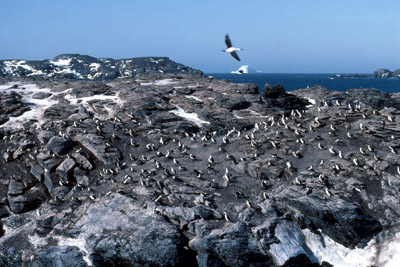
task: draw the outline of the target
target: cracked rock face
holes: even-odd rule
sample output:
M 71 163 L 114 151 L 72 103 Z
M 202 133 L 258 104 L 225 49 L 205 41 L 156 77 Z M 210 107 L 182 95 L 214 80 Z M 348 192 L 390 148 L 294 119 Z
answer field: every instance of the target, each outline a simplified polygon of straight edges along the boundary
M 307 88 L 288 93 L 280 86 L 267 85 L 259 96 L 255 84 L 238 84 L 195 75 L 157 73 L 123 79 L 100 81 L 45 79 L 5 81 L 0 85 L 1 107 L 7 105 L 12 90 L 16 91 L 18 103 L 28 103 L 30 108 L 13 117 L 9 116 L 0 126 L 0 266 L 106 266 L 279 266 L 308 265 L 383 266 L 392 264 L 397 260 L 396 245 L 400 239 L 398 233 L 400 170 L 400 125 L 399 99 L 395 96 L 369 89 L 354 89 L 345 93 L 332 91 L 322 87 Z

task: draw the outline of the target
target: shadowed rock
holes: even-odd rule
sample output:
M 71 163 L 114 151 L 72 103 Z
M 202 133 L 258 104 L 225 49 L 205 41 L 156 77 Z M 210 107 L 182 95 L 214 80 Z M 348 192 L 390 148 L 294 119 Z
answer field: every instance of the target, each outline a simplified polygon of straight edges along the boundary
M 62 137 L 57 136 L 53 136 L 49 141 L 46 146 L 46 149 L 55 154 L 58 156 L 64 155 L 67 154 L 72 147 L 72 142 Z

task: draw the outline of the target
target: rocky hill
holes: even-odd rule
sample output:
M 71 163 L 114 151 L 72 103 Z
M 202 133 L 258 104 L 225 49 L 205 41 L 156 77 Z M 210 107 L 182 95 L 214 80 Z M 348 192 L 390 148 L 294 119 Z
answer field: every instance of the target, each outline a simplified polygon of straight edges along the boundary
M 400 134 L 400 103 L 397 96 L 371 89 L 353 89 L 344 93 L 316 87 L 286 93 L 282 86 L 266 85 L 260 95 L 255 84 L 237 84 L 196 75 L 158 73 L 107 81 L 92 81 L 61 79 L 22 79 L 0 84 L 0 104 L 2 117 L 0 131 L 0 266 L 395 266 L 399 261 L 400 171 L 399 146 Z
M 0 77 L 18 77 L 41 78 L 62 78 L 92 80 L 108 80 L 112 79 L 134 77 L 141 74 L 158 73 L 181 73 L 201 75 L 201 71 L 196 70 L 173 61 L 166 57 L 145 57 L 125 59 L 97 58 L 85 55 L 73 54 L 63 54 L 55 57 L 53 60 L 39 60 L 35 61 L 25 60 L 0 60 Z

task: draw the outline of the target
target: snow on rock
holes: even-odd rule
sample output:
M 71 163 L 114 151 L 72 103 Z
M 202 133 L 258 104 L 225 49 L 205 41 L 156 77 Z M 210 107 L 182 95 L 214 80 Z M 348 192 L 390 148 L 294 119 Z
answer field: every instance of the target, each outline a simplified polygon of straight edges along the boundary
M 165 57 L 156 57 L 150 58 L 146 57 L 126 59 L 117 59 L 95 58 L 87 55 L 71 54 L 62 54 L 51 60 L 39 60 L 35 61 L 31 60 L 0 60 L 0 73 L 1 77 L 29 77 L 33 76 L 45 78 L 56 77 L 75 79 L 82 79 L 95 80 L 121 78 L 130 78 L 141 74 L 150 73 L 156 74 L 165 73 L 177 73 L 182 71 L 188 73 L 201 75 L 202 72 L 172 61 Z M 158 85 L 164 85 L 163 81 L 160 81 Z
M 72 59 L 70 58 L 66 59 L 60 59 L 56 61 L 50 61 L 50 63 L 54 64 L 52 65 L 61 66 L 66 66 L 70 65 L 70 63 Z
M 157 80 L 153 82 L 145 83 L 140 83 L 140 85 L 154 85 L 158 86 L 165 85 L 173 84 L 177 83 L 171 80 L 173 79 L 163 79 L 161 80 Z
M 36 120 L 41 121 L 44 111 L 49 107 L 59 102 L 57 100 L 53 100 L 49 98 L 41 99 L 37 99 L 32 97 L 34 94 L 39 92 L 46 93 L 52 93 L 48 88 L 39 88 L 36 84 L 31 84 L 9 83 L 4 85 L 0 86 L 0 91 L 5 92 L 9 92 L 14 91 L 22 96 L 22 102 L 27 105 L 31 107 L 31 110 L 24 113 L 18 117 L 10 117 L 8 121 L 4 124 L 0 126 L 4 128 L 23 128 L 23 124 L 31 120 Z M 19 88 L 9 88 L 14 85 L 17 84 Z
M 170 112 L 185 119 L 194 123 L 201 128 L 202 124 L 209 124 L 211 123 L 203 120 L 202 120 L 199 118 L 197 113 L 189 113 L 185 111 L 180 107 L 177 105 L 173 105 L 177 108 L 175 110 L 171 110 Z
M 194 96 L 185 96 L 186 98 L 195 100 L 199 102 L 205 102 L 203 100 L 198 97 Z
M 101 65 L 98 63 L 92 63 L 88 66 L 90 67 L 90 71 L 92 72 L 96 72 Z
M 62 69 L 54 70 L 54 73 L 59 74 L 73 74 L 76 78 L 80 79 L 84 79 L 83 78 L 82 74 L 81 74 L 75 70 L 73 70 L 69 68 L 66 68 Z

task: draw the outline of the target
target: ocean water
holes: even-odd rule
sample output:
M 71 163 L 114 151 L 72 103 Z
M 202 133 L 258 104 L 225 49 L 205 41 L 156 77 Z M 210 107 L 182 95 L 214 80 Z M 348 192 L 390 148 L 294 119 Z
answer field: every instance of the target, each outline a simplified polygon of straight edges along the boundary
M 343 77 L 337 78 L 338 77 L 331 78 L 336 74 L 296 74 L 284 73 L 278 74 L 266 73 L 244 74 L 241 75 L 228 73 L 207 73 L 204 75 L 212 76 L 217 79 L 227 79 L 233 82 L 244 83 L 251 82 L 257 84 L 260 92 L 261 92 L 265 84 L 280 84 L 288 91 L 304 88 L 308 86 L 322 85 L 329 89 L 340 91 L 346 91 L 351 88 L 375 88 L 390 93 L 396 93 L 400 92 L 400 79 L 392 78 L 387 79 L 369 78 L 347 78 Z

